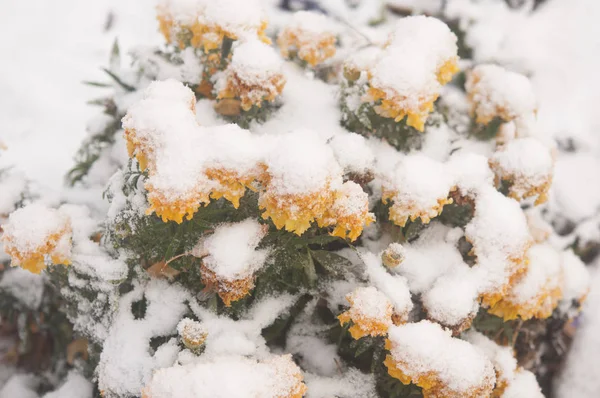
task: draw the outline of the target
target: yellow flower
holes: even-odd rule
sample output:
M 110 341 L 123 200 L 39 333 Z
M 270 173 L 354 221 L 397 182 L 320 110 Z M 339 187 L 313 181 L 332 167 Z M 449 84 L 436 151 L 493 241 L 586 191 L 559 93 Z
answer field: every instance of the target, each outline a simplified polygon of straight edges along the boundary
M 465 341 L 451 337 L 450 333 L 437 324 L 427 321 L 423 321 L 391 328 L 384 347 L 391 352 L 383 361 L 390 375 L 405 384 L 413 383 L 422 388 L 423 397 L 436 398 L 471 398 L 490 397 L 495 383 L 494 369 L 491 363 L 481 352 Z M 461 375 L 460 361 L 466 358 L 477 362 L 477 374 Z M 443 357 L 431 349 L 432 345 L 445 351 Z
M 419 217 L 424 224 L 430 223 L 431 219 L 436 217 L 442 212 L 445 205 L 453 203 L 453 199 L 449 197 L 445 198 L 439 198 L 434 206 L 430 208 L 422 208 L 415 203 L 408 202 L 404 203 L 400 201 L 395 201 L 389 210 L 389 218 L 397 225 L 404 227 L 409 219 L 414 222 Z M 386 203 L 394 198 L 397 192 L 385 191 L 382 197 L 383 202 Z
M 521 136 L 529 130 L 537 115 L 537 105 L 532 86 L 527 77 L 504 69 L 496 65 L 485 64 L 476 66 L 467 76 L 466 87 L 468 99 L 471 105 L 471 112 L 476 116 L 476 122 L 485 125 L 489 123 L 495 118 L 499 118 L 506 122 L 514 121 L 517 135 Z
M 281 71 L 283 61 L 273 48 L 257 40 L 250 40 L 234 47 L 232 59 L 223 76 L 217 83 L 218 91 L 217 99 L 232 98 L 240 99 L 243 111 L 247 111 L 254 106 L 261 107 L 264 101 L 272 102 L 283 90 L 286 81 Z
M 284 390 L 273 398 L 301 398 L 305 395 L 307 388 L 303 381 L 303 376 L 301 370 L 294 362 L 290 354 L 277 356 L 270 360 L 265 362 L 265 363 L 274 367 L 277 376 L 281 384 L 281 390 Z
M 352 323 L 349 331 L 354 339 L 359 339 L 365 336 L 378 336 L 385 335 L 392 324 L 393 311 L 393 307 L 391 303 L 385 295 L 373 287 L 359 287 L 346 297 L 347 300 L 350 304 L 350 309 L 338 316 L 341 325 Z
M 231 306 L 232 302 L 239 300 L 249 294 L 249 292 L 255 287 L 254 280 L 255 278 L 253 274 L 237 279 L 229 280 L 224 278 L 220 278 L 216 273 L 203 264 L 200 269 L 202 280 L 208 289 L 216 291 L 219 296 L 227 307 Z
M 511 287 L 515 285 L 520 280 L 527 269 L 528 264 L 528 260 L 525 256 L 525 253 L 530 245 L 529 243 L 526 247 L 522 257 L 515 257 L 506 259 L 506 272 L 508 276 L 507 282 L 498 288 L 492 291 L 485 292 L 481 294 L 481 302 L 484 307 L 493 307 L 498 302 L 504 298 Z
M 234 72 L 227 77 L 226 87 L 217 94 L 217 99 L 221 99 L 236 98 L 241 100 L 241 106 L 244 111 L 248 111 L 254 106 L 261 107 L 264 101 L 273 102 L 276 97 L 280 95 L 285 85 L 285 78 L 281 75 L 275 76 L 264 84 L 247 84 L 243 81 Z
M 246 189 L 256 190 L 255 185 L 256 175 L 251 174 L 249 175 L 243 176 L 234 170 L 229 170 L 222 168 L 210 168 L 205 171 L 206 177 L 212 181 L 217 181 L 217 187 L 212 189 L 211 192 L 210 197 L 217 200 L 222 197 L 231 202 L 236 209 L 238 208 L 240 199 L 245 195 Z
M 375 221 L 375 216 L 369 212 L 368 205 L 368 196 L 359 185 L 351 181 L 343 183 L 341 190 L 337 192 L 335 200 L 332 206 L 326 210 L 325 215 L 317 219 L 319 227 L 335 225 L 334 229 L 330 234 L 344 239 L 348 238 L 352 241 L 356 240 L 361 234 L 365 225 L 368 225 Z
M 234 391 L 235 397 L 280 398 L 302 398 L 308 389 L 303 382 L 302 371 L 294 362 L 290 354 L 284 355 L 275 355 L 266 360 L 259 361 L 241 356 L 221 355 L 208 357 L 202 356 L 195 362 L 158 369 L 154 373 L 142 391 L 142 398 L 176 398 L 180 397 L 181 392 L 198 391 L 204 396 L 208 396 L 207 391 Z M 235 388 L 223 389 L 223 383 L 235 383 Z M 250 385 L 242 384 L 239 380 L 251 380 Z
M 4 231 L 2 238 L 5 252 L 11 257 L 11 265 L 20 267 L 33 273 L 37 274 L 46 269 L 45 258 L 48 257 L 54 265 L 61 264 L 67 266 L 71 264 L 72 228 L 69 218 L 54 210 L 40 204 L 33 204 L 17 210 L 9 216 L 8 223 L 2 226 Z
M 401 18 L 385 47 L 382 56 L 368 69 L 368 90 L 362 102 L 372 102 L 376 113 L 385 118 L 392 118 L 396 123 L 406 118 L 406 124 L 423 133 L 428 114 L 434 110 L 434 103 L 440 95 L 441 86 L 447 84 L 459 70 L 456 42 L 457 38 L 443 22 L 434 18 L 420 16 Z
M 458 66 L 458 57 L 457 57 L 446 60 L 438 70 L 436 74 L 438 80 L 441 85 L 444 85 L 450 82 L 456 73 L 457 73 L 461 70 Z
M 135 157 L 139 165 L 141 171 L 145 171 L 149 168 L 152 173 L 155 169 L 154 153 L 151 147 L 145 143 L 136 133 L 135 129 L 125 129 L 124 132 L 128 154 L 131 159 Z
M 315 12 L 303 11 L 295 13 L 291 23 L 278 36 L 277 43 L 282 54 L 286 58 L 290 58 L 293 54 L 313 67 L 334 56 L 336 52 L 336 36 L 335 29 L 331 28 L 334 24 L 323 15 Z
M 549 317 L 557 306 L 563 295 L 563 279 L 561 257 L 558 252 L 548 244 L 538 244 L 531 247 L 528 252 L 529 263 L 525 272 L 510 285 L 504 295 L 489 308 L 488 312 L 508 320 L 519 318 L 526 320 L 533 318 L 543 319 Z
M 184 318 L 178 325 L 177 328 L 178 332 L 181 337 L 182 341 L 187 348 L 191 350 L 197 350 L 203 346 L 208 336 L 207 332 L 204 328 L 201 323 L 188 318 Z
M 267 21 L 259 15 L 255 13 L 248 19 L 242 22 L 228 21 L 223 19 L 223 5 L 216 3 L 207 2 L 206 4 L 199 3 L 194 10 L 190 9 L 185 13 L 178 12 L 174 14 L 168 6 L 157 7 L 157 16 L 160 30 L 168 43 L 177 45 L 182 49 L 189 45 L 196 48 L 203 48 L 206 53 L 220 48 L 224 39 L 239 40 L 241 35 L 248 35 L 256 37 L 266 44 L 272 43 L 266 35 Z M 237 2 L 244 3 L 239 0 L 232 0 L 226 5 L 233 9 Z
M 397 93 L 392 90 L 374 87 L 373 84 L 368 90 L 367 95 L 362 98 L 364 102 L 373 102 L 377 104 L 374 108 L 377 114 L 384 117 L 393 119 L 396 123 L 406 118 L 406 124 L 423 133 L 426 120 L 429 113 L 433 111 L 433 104 L 437 99 L 439 94 L 428 95 L 430 96 L 422 95 L 417 98 L 417 107 L 408 107 L 404 104 L 405 98 L 402 94 Z
M 382 253 L 382 261 L 385 266 L 389 268 L 394 268 L 400 265 L 404 261 L 405 255 L 405 251 L 406 251 L 402 245 L 398 243 L 391 243 Z
M 517 138 L 500 147 L 489 160 L 489 165 L 495 175 L 495 182 L 498 187 L 503 182 L 508 182 L 508 195 L 519 202 L 530 197 L 536 197 L 535 206 L 547 202 L 547 195 L 553 180 L 553 168 L 554 160 L 550 149 L 534 138 Z
M 393 203 L 389 210 L 389 218 L 396 224 L 403 227 L 409 219 L 414 221 L 420 218 L 423 223 L 427 223 L 442 212 L 444 205 L 453 203 L 452 192 L 456 190 L 455 181 L 453 176 L 445 165 L 426 156 L 417 154 L 412 154 L 403 157 L 389 178 L 385 179 L 382 189 L 382 200 L 384 204 L 391 200 Z
M 262 215 L 263 219 L 271 219 L 278 229 L 284 228 L 288 231 L 301 235 L 310 228 L 311 224 L 324 214 L 327 209 L 332 206 L 335 198 L 334 192 L 327 189 L 317 192 L 306 194 L 285 194 L 281 195 L 268 189 L 261 193 L 259 200 L 259 207 L 264 211 Z
M 147 197 L 150 206 L 146 211 L 147 216 L 154 213 L 161 218 L 163 222 L 174 221 L 178 223 L 182 223 L 184 218 L 191 220 L 201 205 L 207 205 L 210 201 L 209 193 L 201 189 L 197 189 L 193 191 L 178 195 L 170 195 L 155 187 L 151 181 L 146 181 L 145 186 L 148 193 Z

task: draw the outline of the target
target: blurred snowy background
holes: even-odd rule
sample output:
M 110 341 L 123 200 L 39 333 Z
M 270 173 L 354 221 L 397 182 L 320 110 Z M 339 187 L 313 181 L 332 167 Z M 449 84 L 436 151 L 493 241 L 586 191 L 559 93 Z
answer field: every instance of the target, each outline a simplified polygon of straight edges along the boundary
M 73 157 L 86 133 L 86 123 L 96 110 L 85 102 L 103 95 L 102 89 L 84 85 L 83 81 L 106 81 L 100 68 L 107 65 L 109 52 L 116 37 L 122 50 L 126 50 L 137 44 L 152 45 L 161 43 L 152 2 L 140 0 L 102 0 L 92 1 L 70 0 L 1 0 L 0 7 L 0 138 L 9 148 L 0 159 L 0 166 L 13 165 L 21 170 L 42 189 L 58 195 L 71 194 L 63 186 L 64 175 L 73 163 Z M 555 179 L 550 205 L 570 215 L 570 221 L 590 226 L 588 236 L 600 235 L 597 229 L 600 205 L 600 94 L 600 0 L 547 0 L 535 13 L 507 11 L 502 0 L 471 1 L 467 0 L 447 0 L 447 6 L 468 14 L 476 24 L 475 34 L 469 39 L 477 60 L 499 62 L 531 76 L 540 104 L 538 115 L 542 130 L 548 139 L 554 139 L 563 150 L 556 164 Z M 559 397 L 600 397 L 600 326 L 600 275 L 596 272 L 584 315 L 558 392 Z M 390 3 L 414 3 L 425 7 L 440 0 L 397 0 Z M 332 4 L 346 0 L 326 0 Z M 263 0 L 272 4 L 279 0 Z

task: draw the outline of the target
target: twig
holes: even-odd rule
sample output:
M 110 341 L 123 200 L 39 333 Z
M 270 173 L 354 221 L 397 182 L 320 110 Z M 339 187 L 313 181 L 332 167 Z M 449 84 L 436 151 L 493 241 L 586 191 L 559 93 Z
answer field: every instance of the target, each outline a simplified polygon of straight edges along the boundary
M 520 332 L 520 330 L 523 324 L 523 319 L 520 319 L 518 324 L 513 333 L 513 337 L 512 339 L 511 346 L 514 347 L 516 343 L 517 338 Z
M 365 35 L 365 34 L 345 20 L 338 16 L 334 15 L 331 17 L 357 33 L 364 39 L 368 42 L 369 45 L 375 45 L 370 39 L 369 37 Z
M 187 256 L 192 254 L 189 252 L 185 252 L 183 253 L 173 257 L 167 261 L 165 263 L 165 267 L 170 263 L 182 257 Z

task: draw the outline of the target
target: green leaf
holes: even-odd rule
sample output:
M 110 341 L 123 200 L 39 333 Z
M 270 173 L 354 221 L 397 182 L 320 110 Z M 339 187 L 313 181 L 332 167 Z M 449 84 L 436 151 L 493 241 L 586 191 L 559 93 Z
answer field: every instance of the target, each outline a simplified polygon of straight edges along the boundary
M 125 90 L 130 92 L 135 91 L 135 87 L 132 86 L 124 82 L 115 74 L 113 72 L 106 68 L 102 68 L 102 70 L 106 73 L 118 84 Z
M 121 61 L 119 43 L 118 45 L 118 41 L 115 37 L 115 41 L 113 43 L 109 60 L 110 69 L 113 70 L 117 69 L 120 65 Z
M 304 264 L 304 268 L 308 283 L 310 287 L 314 287 L 316 285 L 317 277 L 315 266 L 310 250 L 308 250 L 306 254 L 306 260 Z
M 356 341 L 355 348 L 356 346 L 356 350 L 354 353 L 355 358 L 360 356 L 372 348 L 373 344 L 373 340 L 368 338 L 362 338 Z
M 340 239 L 339 237 L 330 235 L 326 234 L 328 235 L 321 235 L 310 238 L 305 239 L 304 241 L 307 245 L 314 244 L 321 245 L 325 245 L 335 241 L 339 241 Z
M 107 88 L 112 87 L 112 85 L 107 83 L 98 82 L 90 81 L 83 81 L 82 83 L 89 86 L 99 87 L 103 88 Z
M 310 252 L 314 260 L 315 260 L 327 271 L 334 274 L 340 275 L 344 273 L 346 268 L 350 267 L 352 264 L 348 259 L 342 256 L 335 253 L 324 250 L 311 250 Z

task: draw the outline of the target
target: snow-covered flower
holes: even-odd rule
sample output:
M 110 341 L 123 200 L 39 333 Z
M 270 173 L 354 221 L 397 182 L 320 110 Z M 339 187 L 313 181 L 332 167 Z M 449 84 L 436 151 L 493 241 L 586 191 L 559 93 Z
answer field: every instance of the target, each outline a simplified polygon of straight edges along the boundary
M 256 39 L 252 39 L 234 48 L 231 62 L 217 82 L 216 88 L 218 93 L 217 99 L 236 98 L 241 100 L 241 106 L 243 110 L 247 111 L 254 106 L 261 107 L 264 101 L 273 102 L 281 93 L 285 85 L 286 80 L 282 73 L 282 61 L 273 48 Z
M 313 67 L 334 56 L 336 52 L 336 46 L 335 48 L 337 30 L 334 22 L 322 14 L 310 11 L 299 11 L 294 14 L 291 21 L 278 36 L 277 43 L 283 56 L 287 58 L 293 55 L 306 62 Z
M 423 223 L 427 223 L 442 212 L 444 205 L 454 202 L 449 196 L 454 187 L 454 180 L 452 175 L 442 163 L 420 154 L 407 155 L 401 160 L 392 176 L 384 182 L 382 199 L 385 204 L 389 201 L 393 202 L 389 210 L 389 218 L 397 225 L 404 226 L 408 220 L 414 221 L 419 218 Z
M 248 219 L 242 222 L 230 224 L 224 224 L 216 228 L 212 235 L 200 241 L 193 251 L 193 255 L 202 259 L 202 264 L 200 270 L 203 282 L 207 288 L 212 289 L 217 292 L 226 306 L 246 296 L 254 286 L 255 273 L 263 266 L 269 253 L 268 249 L 257 249 L 258 244 L 266 234 L 268 228 L 254 220 Z
M 187 348 L 191 350 L 197 350 L 203 346 L 208 336 L 207 330 L 203 327 L 201 323 L 188 318 L 185 318 L 178 323 L 177 329 L 182 341 Z
M 324 217 L 317 220 L 320 227 L 334 225 L 335 227 L 331 233 L 331 235 L 340 237 L 344 239 L 348 238 L 352 241 L 356 240 L 361 234 L 364 227 L 372 223 L 375 219 L 374 215 L 369 212 L 369 207 L 368 196 L 359 185 L 351 181 L 347 181 L 342 186 L 340 190 L 336 193 L 336 197 L 331 207 L 327 209 Z
M 532 244 L 532 240 L 524 213 L 516 201 L 503 195 L 491 186 L 485 186 L 480 189 L 476 196 L 474 216 L 465 228 L 465 239 L 473 245 L 471 253 L 476 256 L 476 264 L 472 269 L 479 281 L 482 304 L 487 307 L 492 306 L 505 295 L 510 286 L 517 282 L 527 267 L 527 251 Z
M 406 255 L 406 251 L 404 247 L 399 243 L 391 243 L 382 253 L 382 261 L 385 266 L 389 268 L 394 268 L 400 265 L 404 259 Z
M 546 202 L 548 191 L 552 183 L 553 171 L 553 159 L 550 150 L 535 138 L 517 138 L 500 147 L 490 159 L 490 168 L 495 172 L 497 185 L 503 182 L 508 183 L 508 192 L 509 196 L 519 201 L 534 196 L 536 205 Z
M 401 19 L 390 39 L 384 53 L 368 71 L 369 81 L 369 88 L 362 101 L 375 103 L 374 109 L 381 116 L 394 119 L 397 123 L 406 117 L 406 124 L 422 132 L 429 113 L 433 110 L 433 104 L 440 95 L 441 86 L 449 82 L 458 70 L 457 38 L 443 22 L 432 17 L 416 16 Z
M 525 272 L 509 289 L 503 297 L 487 311 L 506 320 L 514 319 L 518 317 L 525 320 L 535 317 L 541 319 L 549 317 L 557 306 L 559 301 L 562 297 L 563 277 L 563 271 L 560 254 L 548 244 L 539 244 L 531 247 L 528 252 L 528 264 Z
M 255 37 L 268 44 L 271 42 L 265 33 L 267 22 L 259 2 L 252 0 L 221 0 L 216 2 L 208 0 L 187 1 L 183 0 L 161 0 L 157 8 L 157 17 L 161 31 L 168 43 L 175 43 L 182 49 L 189 45 L 198 48 L 203 48 L 205 52 L 218 49 L 225 38 L 236 40 Z
M 302 398 L 306 392 L 307 388 L 303 381 L 303 376 L 299 367 L 293 362 L 292 357 L 288 354 L 261 361 L 239 356 L 227 356 L 209 357 L 198 362 L 185 365 L 177 365 L 157 370 L 142 392 L 142 398 L 187 398 L 193 396 L 199 398 L 261 397 L 262 398 Z
M 483 352 L 493 365 L 496 373 L 496 384 L 492 393 L 492 397 L 520 397 L 543 398 L 543 395 L 534 375 L 530 372 L 518 366 L 512 347 L 501 346 L 475 330 L 472 329 L 463 335 L 466 341 L 472 344 Z
M 334 204 L 336 197 L 336 193 L 342 182 L 341 169 L 337 163 L 330 147 L 312 131 L 300 130 L 283 136 L 266 157 L 265 161 L 266 171 L 266 178 L 263 182 L 264 188 L 259 197 L 259 207 L 264 210 L 262 217 L 266 219 L 270 218 L 278 229 L 284 228 L 288 231 L 301 235 L 310 227 L 313 222 L 321 220 L 321 224 L 325 225 L 325 214 Z
M 424 396 L 435 397 L 477 398 L 490 396 L 496 381 L 493 366 L 483 353 L 465 341 L 451 337 L 451 333 L 435 323 L 426 320 L 416 323 L 410 323 L 403 325 L 390 327 L 386 347 L 390 353 L 386 358 L 384 362 L 388 369 L 388 373 L 405 384 L 414 383 L 423 389 Z
M 467 76 L 466 88 L 472 111 L 476 118 L 477 123 L 487 125 L 495 118 L 499 118 L 506 122 L 514 121 L 516 130 L 517 136 L 527 135 L 536 116 L 537 110 L 537 104 L 531 83 L 528 78 L 520 74 L 509 71 L 499 66 L 490 64 L 477 65 Z
M 38 203 L 35 203 L 19 209 L 10 214 L 7 223 L 2 226 L 4 232 L 1 239 L 6 253 L 11 256 L 11 266 L 19 266 L 33 273 L 38 274 L 46 268 L 45 259 L 47 258 L 54 264 L 71 265 L 72 229 L 69 217 L 59 211 Z
M 350 309 L 338 316 L 341 325 L 351 323 L 349 331 L 354 339 L 359 339 L 365 336 L 379 336 L 387 334 L 388 329 L 392 325 L 393 307 L 387 296 L 374 287 L 359 287 L 346 297 L 347 300 L 350 304 Z

